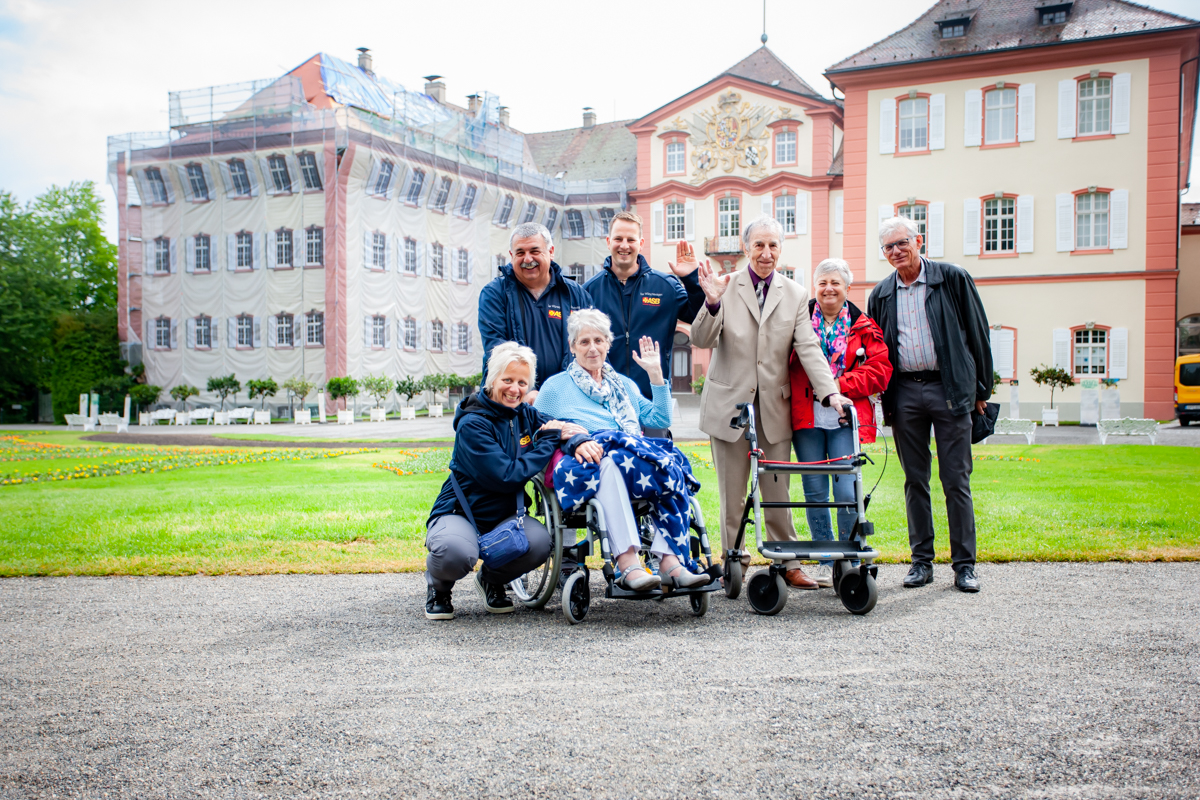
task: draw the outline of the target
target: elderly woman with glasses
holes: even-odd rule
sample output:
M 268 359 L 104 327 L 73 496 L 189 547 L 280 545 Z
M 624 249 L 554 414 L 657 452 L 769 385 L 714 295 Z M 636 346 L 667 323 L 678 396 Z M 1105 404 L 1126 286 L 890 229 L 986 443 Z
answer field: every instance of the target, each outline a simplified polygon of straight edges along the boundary
M 858 415 L 860 442 L 875 442 L 876 432 L 871 396 L 882 393 L 887 387 L 892 370 L 882 332 L 875 322 L 846 298 L 853 278 L 848 265 L 843 259 L 831 258 L 818 263 L 813 275 L 814 297 L 808 302 L 811 322 L 840 393 L 852 400 Z M 814 397 L 809 376 L 793 352 L 789 364 L 793 443 L 799 462 L 823 461 L 853 454 L 857 446 L 848 427 L 840 427 L 838 411 L 822 406 Z M 833 540 L 829 509 L 808 507 L 806 514 L 813 541 Z M 801 480 L 807 502 L 827 502 L 829 497 L 830 475 L 804 475 Z M 834 502 L 854 502 L 854 484 L 849 476 L 832 476 Z M 848 541 L 856 514 L 852 508 L 838 508 L 837 515 L 839 540 Z M 822 562 L 814 577 L 821 588 L 833 586 L 830 562 Z
M 617 372 L 606 360 L 613 339 L 609 316 L 592 308 L 573 311 L 568 322 L 568 339 L 575 358 L 567 370 L 546 380 L 533 406 L 545 416 L 581 425 L 590 434 L 611 431 L 624 432 L 618 440 L 636 445 L 641 439 L 642 428 L 667 428 L 671 420 L 671 393 L 662 373 L 659 344 L 648 337 L 640 338 L 640 352 L 632 352 L 633 361 L 647 372 L 654 400 L 646 400 L 632 379 Z M 634 591 L 647 591 L 663 584 L 688 587 L 709 582 L 709 575 L 694 573 L 682 559 L 658 525 L 654 523 L 656 534 L 650 549 L 660 560 L 659 577 L 644 569 L 638 557 L 641 545 L 627 483 L 634 476 L 625 474 L 597 438 L 612 442 L 614 437 L 599 437 L 573 437 L 563 449 L 578 461 L 599 464 L 599 486 L 595 496 L 604 510 L 608 536 L 623 586 Z

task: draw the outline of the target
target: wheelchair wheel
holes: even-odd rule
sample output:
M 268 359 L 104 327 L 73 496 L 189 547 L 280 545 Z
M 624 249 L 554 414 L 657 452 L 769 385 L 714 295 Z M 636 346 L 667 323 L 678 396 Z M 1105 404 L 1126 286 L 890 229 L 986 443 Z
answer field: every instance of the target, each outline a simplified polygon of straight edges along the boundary
M 876 581 L 871 575 L 857 569 L 847 569 L 841 580 L 839 594 L 844 606 L 852 613 L 856 615 L 863 615 L 868 613 L 875 607 L 878 597 Z
M 586 616 L 590 607 L 590 589 L 587 570 L 577 570 L 567 580 L 562 591 L 562 609 L 565 617 L 570 624 L 576 624 L 582 621 Z
M 552 503 L 550 493 L 540 479 L 534 479 L 533 484 L 536 496 L 534 501 L 536 508 L 529 509 L 529 515 L 539 519 L 545 526 L 550 535 L 551 543 L 549 559 L 540 566 L 513 581 L 509 585 L 517 601 L 529 608 L 542 608 L 549 601 L 557 587 L 562 558 L 563 536 L 563 529 L 560 512 L 556 503 Z
M 736 599 L 740 596 L 743 580 L 743 566 L 740 560 L 733 560 L 727 559 L 724 563 L 724 573 L 725 593 L 729 599 Z
M 763 570 L 758 573 L 749 581 L 747 595 L 751 606 L 757 613 L 768 616 L 778 614 L 783 608 L 787 600 L 787 586 L 782 573 L 773 573 L 769 570 Z
M 709 611 L 711 591 L 690 595 L 690 602 L 692 614 L 697 617 L 702 617 Z

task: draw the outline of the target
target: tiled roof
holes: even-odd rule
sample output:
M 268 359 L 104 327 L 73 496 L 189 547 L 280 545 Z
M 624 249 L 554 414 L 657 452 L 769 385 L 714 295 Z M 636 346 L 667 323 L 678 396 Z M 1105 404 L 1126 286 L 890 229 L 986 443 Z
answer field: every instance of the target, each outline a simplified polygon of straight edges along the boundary
M 564 171 L 566 180 L 582 180 L 624 177 L 629 190 L 636 188 L 637 139 L 628 129 L 629 120 L 621 121 L 597 124 L 589 128 L 575 128 L 557 131 L 525 134 L 525 141 L 540 172 L 552 176 Z
M 1181 225 L 1187 226 L 1194 225 L 1200 225 L 1200 203 L 1183 203 L 1181 210 Z
M 882 67 L 903 63 L 1030 47 L 1064 42 L 1073 42 L 1198 25 L 1198 21 L 1122 0 L 1075 0 L 1064 24 L 1041 26 L 1038 9 L 1069 4 L 1047 0 L 941 0 L 905 28 L 830 67 L 827 73 Z M 971 20 L 963 37 L 941 39 L 937 21 L 967 17 Z
M 844 139 L 839 144 L 837 151 L 827 171 L 827 175 L 844 175 L 844 170 L 843 152 L 844 144 Z
M 769 85 L 777 85 L 780 89 L 821 98 L 819 93 L 781 60 L 770 49 L 764 45 L 736 64 L 723 72 L 722 75 L 729 75 Z

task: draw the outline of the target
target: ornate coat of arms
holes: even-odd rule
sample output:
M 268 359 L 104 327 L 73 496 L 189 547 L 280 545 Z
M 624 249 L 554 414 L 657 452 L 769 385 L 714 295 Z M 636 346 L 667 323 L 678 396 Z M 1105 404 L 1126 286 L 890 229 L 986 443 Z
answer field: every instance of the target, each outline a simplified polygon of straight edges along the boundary
M 719 95 L 717 107 L 697 113 L 689 125 L 693 172 L 690 182 L 697 185 L 707 180 L 710 172 L 719 168 L 728 174 L 739 168 L 747 170 L 751 179 L 766 177 L 765 156 L 769 149 L 770 134 L 767 128 L 774 115 L 773 109 L 763 105 L 755 106 L 742 101 L 741 95 L 734 90 Z

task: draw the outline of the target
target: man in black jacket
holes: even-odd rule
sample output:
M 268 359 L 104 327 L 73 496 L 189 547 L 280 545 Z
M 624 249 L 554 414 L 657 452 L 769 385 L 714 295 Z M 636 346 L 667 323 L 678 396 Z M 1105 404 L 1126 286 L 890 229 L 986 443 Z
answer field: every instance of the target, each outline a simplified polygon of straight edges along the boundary
M 877 284 L 868 299 L 868 315 L 878 323 L 888 346 L 893 375 L 883 396 L 884 421 L 892 427 L 897 451 L 905 476 L 905 493 L 912 566 L 902 585 L 910 589 L 933 581 L 934 533 L 929 484 L 932 460 L 929 445 L 931 425 L 936 439 L 940 478 L 946 499 L 950 544 L 956 587 L 965 592 L 980 591 L 976 571 L 976 530 L 970 486 L 972 412 L 983 413 L 992 389 L 993 370 L 987 318 L 973 280 L 961 267 L 920 257 L 922 239 L 914 222 L 896 216 L 881 223 L 879 237 L 885 256 L 896 271 Z

